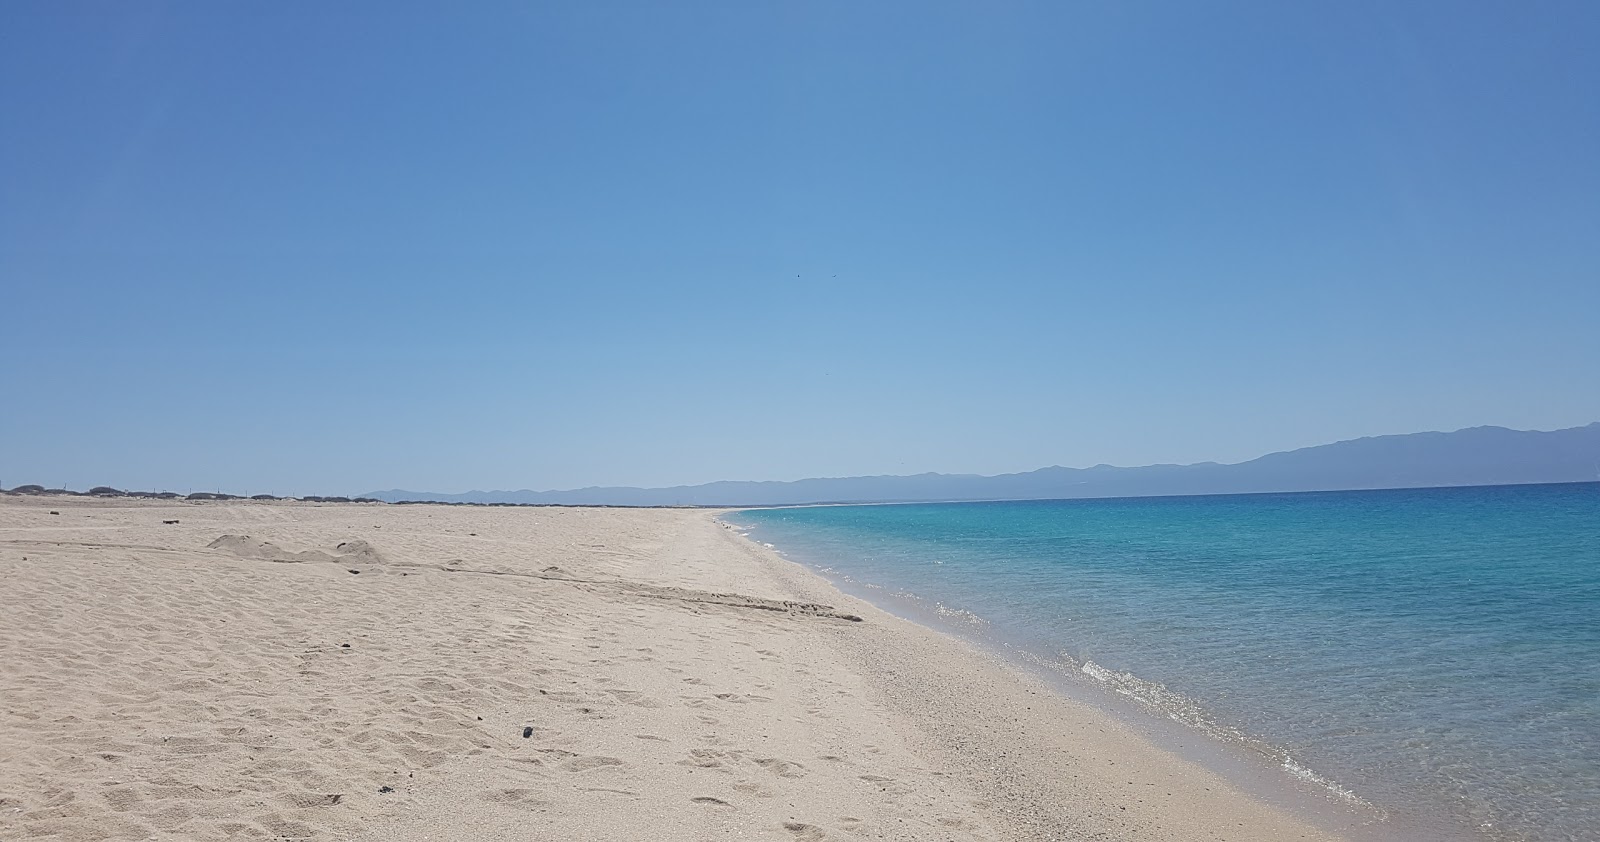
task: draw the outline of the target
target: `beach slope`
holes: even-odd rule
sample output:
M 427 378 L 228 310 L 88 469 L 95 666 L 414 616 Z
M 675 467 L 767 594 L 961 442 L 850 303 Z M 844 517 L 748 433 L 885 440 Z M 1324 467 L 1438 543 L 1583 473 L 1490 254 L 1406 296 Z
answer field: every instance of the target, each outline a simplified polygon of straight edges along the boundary
M 1294 840 L 1332 837 L 1241 792 L 1217 775 L 1155 747 L 1124 726 L 956 640 L 881 612 L 722 526 L 707 510 L 535 509 L 0 497 L 0 839 L 929 839 Z

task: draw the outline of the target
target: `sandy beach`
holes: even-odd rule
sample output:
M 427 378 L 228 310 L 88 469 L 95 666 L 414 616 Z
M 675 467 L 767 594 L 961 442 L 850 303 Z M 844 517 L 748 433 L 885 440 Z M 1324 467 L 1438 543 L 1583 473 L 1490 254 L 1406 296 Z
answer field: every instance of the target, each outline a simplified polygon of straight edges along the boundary
M 0 496 L 0 839 L 801 839 L 1315 840 L 1336 838 L 1244 793 L 1213 772 L 1158 748 L 1127 727 L 960 641 L 882 612 L 728 528 L 704 510 L 335 505 L 242 501 L 192 503 Z

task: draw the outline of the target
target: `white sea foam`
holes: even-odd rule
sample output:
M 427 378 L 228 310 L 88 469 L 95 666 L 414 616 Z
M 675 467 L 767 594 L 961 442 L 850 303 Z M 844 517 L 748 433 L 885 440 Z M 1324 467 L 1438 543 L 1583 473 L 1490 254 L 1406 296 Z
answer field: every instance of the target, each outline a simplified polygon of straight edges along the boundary
M 1325 789 L 1339 799 L 1355 805 L 1371 806 L 1352 791 L 1339 785 L 1335 782 L 1316 773 L 1285 754 L 1282 758 L 1281 767 L 1297 780 Z
M 1339 800 L 1366 807 L 1372 806 L 1350 790 L 1300 764 L 1283 751 L 1230 726 L 1218 722 L 1198 703 L 1160 683 L 1146 680 L 1127 672 L 1112 670 L 1086 659 L 1079 667 L 1080 671 L 1101 686 L 1138 703 L 1144 708 L 1181 724 L 1194 728 L 1224 742 L 1243 746 L 1279 762 L 1280 766 L 1296 780 L 1321 788 Z M 1062 654 L 1070 661 L 1072 657 Z
M 1111 670 L 1088 659 L 1080 665 L 1080 671 L 1104 687 L 1172 720 L 1204 730 L 1226 738 L 1233 738 L 1237 734 L 1217 724 L 1196 702 L 1158 682 L 1147 681 L 1130 673 Z
M 972 612 L 965 609 L 951 607 L 942 603 L 934 603 L 934 609 L 942 618 L 981 628 L 989 625 L 987 620 Z

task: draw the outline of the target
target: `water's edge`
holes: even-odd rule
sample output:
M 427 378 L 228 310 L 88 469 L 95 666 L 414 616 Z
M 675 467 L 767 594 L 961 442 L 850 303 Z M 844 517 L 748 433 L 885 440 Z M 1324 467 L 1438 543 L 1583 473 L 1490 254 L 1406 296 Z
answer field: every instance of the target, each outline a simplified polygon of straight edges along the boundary
M 1217 774 L 1257 800 L 1301 818 L 1315 826 L 1358 842 L 1480 842 L 1484 838 L 1469 828 L 1404 822 L 1360 796 L 1359 782 L 1333 781 L 1295 761 L 1287 752 L 1247 734 L 1209 724 L 1206 714 L 1178 696 L 1175 704 L 1153 704 L 1150 695 L 1165 689 L 1135 676 L 1104 669 L 1092 661 L 1082 663 L 997 635 L 984 618 L 882 583 L 864 583 L 830 566 L 826 561 L 765 541 L 758 526 L 737 520 L 745 510 L 729 510 L 715 517 L 739 534 L 818 576 L 841 592 L 867 602 L 892 615 L 975 646 L 1009 666 L 1039 678 L 1067 698 L 1095 709 L 1162 749 Z M 1192 716 L 1180 713 L 1189 706 Z

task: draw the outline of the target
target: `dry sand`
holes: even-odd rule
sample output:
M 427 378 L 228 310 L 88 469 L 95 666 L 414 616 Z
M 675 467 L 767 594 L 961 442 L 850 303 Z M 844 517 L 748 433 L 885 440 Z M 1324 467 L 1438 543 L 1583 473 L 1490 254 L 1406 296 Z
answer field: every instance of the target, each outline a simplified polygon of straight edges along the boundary
M 886 614 L 721 526 L 708 511 L 171 502 L 0 497 L 0 839 L 801 839 L 1331 840 L 1330 836 L 1247 796 L 1212 772 L 1158 749 L 1127 728 L 958 641 Z

